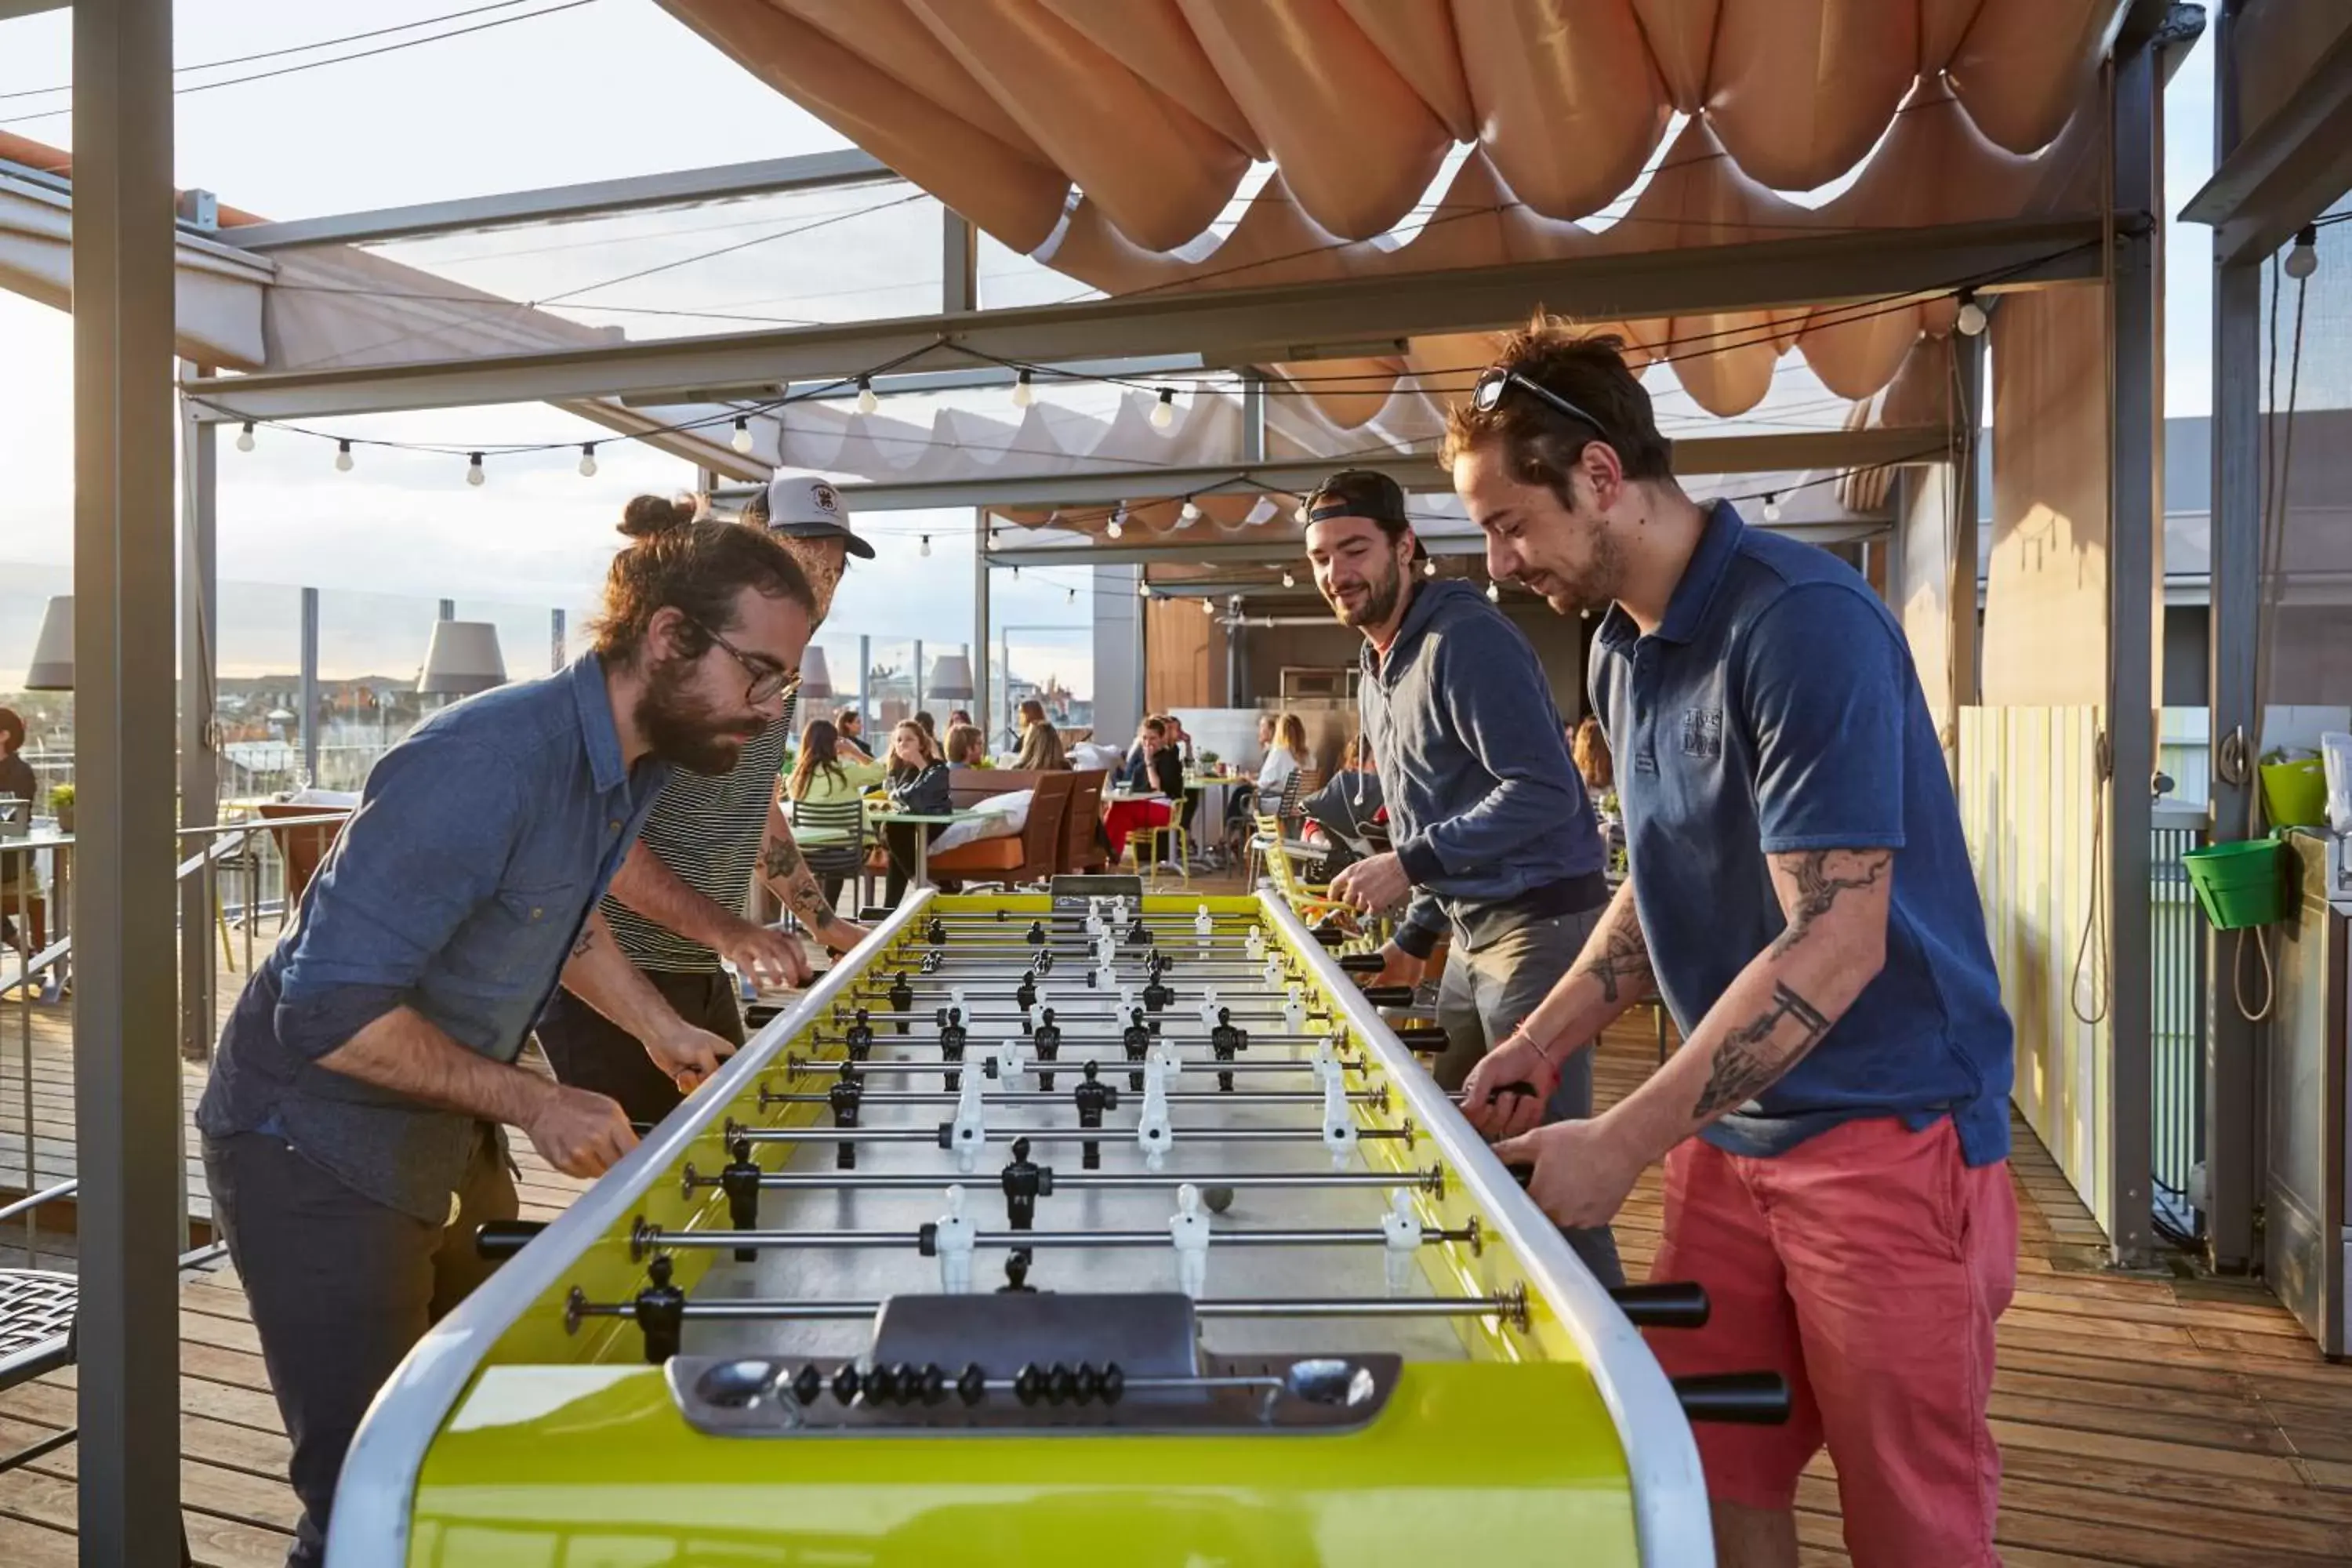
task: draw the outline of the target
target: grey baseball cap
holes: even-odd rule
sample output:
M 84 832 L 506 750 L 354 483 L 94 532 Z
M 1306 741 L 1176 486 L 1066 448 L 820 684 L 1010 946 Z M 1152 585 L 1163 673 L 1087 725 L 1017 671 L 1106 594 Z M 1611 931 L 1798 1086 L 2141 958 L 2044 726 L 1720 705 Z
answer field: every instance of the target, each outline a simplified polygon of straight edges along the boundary
M 809 476 L 779 474 L 771 479 L 766 491 L 766 525 L 771 531 L 802 538 L 840 537 L 849 553 L 869 560 L 876 556 L 872 545 L 855 533 L 847 507 L 836 488 L 827 480 Z

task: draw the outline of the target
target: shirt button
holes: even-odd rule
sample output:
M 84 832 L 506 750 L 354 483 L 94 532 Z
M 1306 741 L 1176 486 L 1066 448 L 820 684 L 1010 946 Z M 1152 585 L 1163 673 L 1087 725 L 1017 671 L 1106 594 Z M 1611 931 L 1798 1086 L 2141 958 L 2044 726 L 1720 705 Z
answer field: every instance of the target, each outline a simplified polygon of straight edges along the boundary
M 608 821 L 608 830 L 616 833 L 621 829 L 622 824 L 617 820 Z

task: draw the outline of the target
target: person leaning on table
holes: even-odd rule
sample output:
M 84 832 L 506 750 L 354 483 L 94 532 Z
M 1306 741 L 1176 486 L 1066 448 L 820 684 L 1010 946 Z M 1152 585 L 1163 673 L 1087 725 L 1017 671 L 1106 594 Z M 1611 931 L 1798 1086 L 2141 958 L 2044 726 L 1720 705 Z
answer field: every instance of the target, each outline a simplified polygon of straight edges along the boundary
M 789 553 L 760 530 L 697 521 L 640 537 L 613 558 L 593 649 L 562 673 L 487 692 L 429 717 L 373 766 L 358 807 L 302 896 L 296 919 L 247 982 L 222 1033 L 197 1113 L 206 1176 L 292 1447 L 289 1476 L 303 1508 L 289 1563 L 318 1564 L 343 1453 L 376 1390 L 424 1332 L 487 1275 L 471 1239 L 478 1223 L 517 1214 L 501 1123 L 520 1126 L 549 1164 L 573 1177 L 600 1175 L 636 1142 L 618 1103 L 513 1065 L 534 1019 L 561 981 L 639 1038 L 667 1072 L 692 1079 L 715 1070 L 731 1045 L 681 1020 L 619 951 L 596 907 L 676 764 L 715 773 L 732 768 L 748 738 L 778 718 L 808 639 L 813 595 Z

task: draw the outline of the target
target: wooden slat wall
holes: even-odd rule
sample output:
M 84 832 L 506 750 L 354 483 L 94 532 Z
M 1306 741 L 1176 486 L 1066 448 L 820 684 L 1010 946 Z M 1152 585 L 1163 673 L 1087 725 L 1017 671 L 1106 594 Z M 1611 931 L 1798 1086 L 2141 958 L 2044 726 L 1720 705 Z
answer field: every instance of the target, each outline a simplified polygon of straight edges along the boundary
M 2110 1035 L 2104 1020 L 2105 936 L 2098 932 L 2080 976 L 2075 973 L 2095 884 L 2094 813 L 2098 793 L 2093 759 L 2100 710 L 2080 707 L 1965 708 L 1959 710 L 1959 805 L 2006 1004 L 2017 1028 L 2015 1103 L 2098 1222 L 2112 1234 L 2114 1209 L 2102 1155 L 2110 1113 Z
M 1146 605 L 1146 695 L 1150 712 L 1165 712 L 1173 708 L 1213 708 L 1225 706 L 1226 633 L 1218 617 L 1202 614 L 1198 598 L 1173 599 L 1156 597 Z

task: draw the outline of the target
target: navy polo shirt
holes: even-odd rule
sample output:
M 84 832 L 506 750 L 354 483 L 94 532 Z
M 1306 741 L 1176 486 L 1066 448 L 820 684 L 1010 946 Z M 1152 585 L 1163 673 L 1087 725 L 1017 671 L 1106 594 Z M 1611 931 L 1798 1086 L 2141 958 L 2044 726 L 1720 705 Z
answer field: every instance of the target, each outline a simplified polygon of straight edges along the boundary
M 1685 1035 L 1713 1007 L 1738 973 L 1786 928 L 1765 857 L 1803 849 L 1888 847 L 1895 851 L 1885 966 L 1821 1042 L 1779 1082 L 1700 1134 L 1732 1153 L 1774 1156 L 1849 1119 L 1894 1115 L 1915 1130 L 1951 1116 L 1970 1166 L 2006 1157 L 2014 1048 L 1943 753 L 1899 626 L 1861 576 L 1824 550 L 1744 525 L 1733 507 L 1717 502 L 1658 630 L 1644 637 L 1621 608 L 1611 610 L 1597 637 L 1591 695 L 1612 743 L 1639 910 L 1661 993 Z

